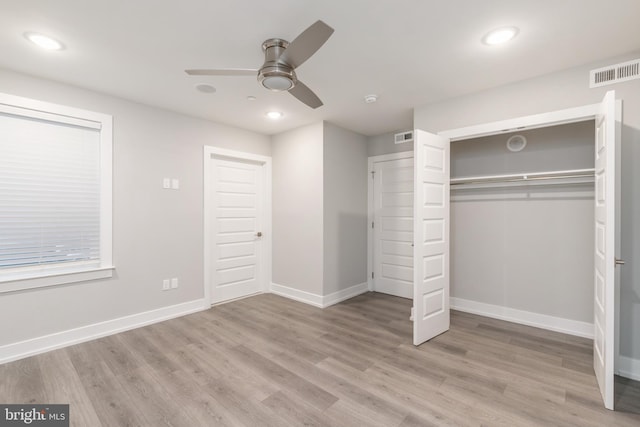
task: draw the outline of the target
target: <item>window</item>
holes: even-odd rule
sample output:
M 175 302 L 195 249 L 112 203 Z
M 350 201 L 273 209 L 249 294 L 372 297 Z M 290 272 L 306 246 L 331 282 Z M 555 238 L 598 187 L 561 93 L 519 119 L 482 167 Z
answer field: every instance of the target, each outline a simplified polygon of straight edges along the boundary
M 0 94 L 0 292 L 9 292 L 18 290 L 108 277 L 112 276 L 111 241 L 111 122 L 111 116 L 8 95 Z

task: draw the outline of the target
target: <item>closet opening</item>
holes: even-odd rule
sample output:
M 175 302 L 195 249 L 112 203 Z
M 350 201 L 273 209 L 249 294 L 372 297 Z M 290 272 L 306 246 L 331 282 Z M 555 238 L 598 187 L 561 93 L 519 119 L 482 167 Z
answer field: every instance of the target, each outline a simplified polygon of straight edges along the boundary
M 454 309 L 593 339 L 594 165 L 595 121 L 591 119 L 578 122 L 496 134 L 451 142 L 450 158 L 450 273 L 451 283 L 450 306 Z M 410 151 L 369 157 L 369 290 L 405 298 L 413 298 L 413 249 L 414 153 Z M 514 140 L 521 142 L 515 151 Z
M 593 339 L 594 263 L 594 171 L 595 121 L 588 121 L 499 134 L 452 142 L 450 162 L 450 307 L 458 310 Z M 517 151 L 513 149 L 513 140 L 520 141 Z

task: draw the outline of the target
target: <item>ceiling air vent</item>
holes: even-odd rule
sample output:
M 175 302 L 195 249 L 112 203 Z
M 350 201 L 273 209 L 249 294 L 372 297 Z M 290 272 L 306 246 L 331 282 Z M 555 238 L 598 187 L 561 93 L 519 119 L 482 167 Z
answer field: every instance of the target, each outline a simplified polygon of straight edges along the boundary
M 640 59 L 626 62 L 605 67 L 593 70 L 590 73 L 590 88 L 593 88 L 616 83 L 632 80 L 640 78 Z
M 399 133 L 395 134 L 394 138 L 394 142 L 395 144 L 399 144 L 413 141 L 413 131 L 409 131 L 407 132 Z

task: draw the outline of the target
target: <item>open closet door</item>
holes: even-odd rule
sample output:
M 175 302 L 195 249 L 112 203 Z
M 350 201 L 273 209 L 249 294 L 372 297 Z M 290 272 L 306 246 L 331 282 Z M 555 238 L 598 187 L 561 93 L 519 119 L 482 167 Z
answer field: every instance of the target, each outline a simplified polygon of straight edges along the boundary
M 413 337 L 414 345 L 418 345 L 448 330 L 450 324 L 449 301 L 449 219 L 450 143 L 449 139 L 422 131 L 416 130 L 414 134 L 414 172 L 415 178 L 414 201 L 414 280 L 412 317 L 414 322 Z
M 616 262 L 616 244 L 620 237 L 616 235 L 616 183 L 617 179 L 616 156 L 617 142 L 615 92 L 609 91 L 602 102 L 600 112 L 596 118 L 595 185 L 595 283 L 594 306 L 594 368 L 600 390 L 604 401 L 605 407 L 612 410 L 614 406 L 614 366 L 615 332 L 615 291 L 617 286 L 615 270 Z

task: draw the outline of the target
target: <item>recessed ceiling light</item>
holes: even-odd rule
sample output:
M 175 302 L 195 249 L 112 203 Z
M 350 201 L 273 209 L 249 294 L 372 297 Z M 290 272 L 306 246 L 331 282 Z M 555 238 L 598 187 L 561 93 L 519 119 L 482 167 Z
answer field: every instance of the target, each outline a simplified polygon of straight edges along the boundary
M 486 34 L 482 39 L 483 43 L 489 45 L 495 45 L 502 44 L 514 38 L 518 33 L 518 28 L 514 27 L 502 27 L 494 30 Z
M 374 103 L 377 101 L 378 97 L 378 96 L 374 94 L 369 94 L 371 95 L 366 95 L 364 98 L 365 103 Z
M 200 92 L 209 94 L 214 93 L 216 92 L 216 88 L 213 86 L 209 84 L 206 84 L 202 83 L 204 84 L 199 84 L 195 86 L 196 90 L 200 91 Z
M 247 100 L 250 101 L 255 101 L 257 98 L 254 96 L 247 96 Z
M 64 45 L 60 42 L 48 36 L 38 33 L 30 32 L 24 34 L 25 38 L 41 48 L 48 50 L 60 50 L 64 49 Z
M 271 112 L 267 112 L 266 115 L 267 117 L 273 120 L 275 120 L 279 119 L 283 117 L 283 113 L 282 112 L 274 111 L 269 111 Z

